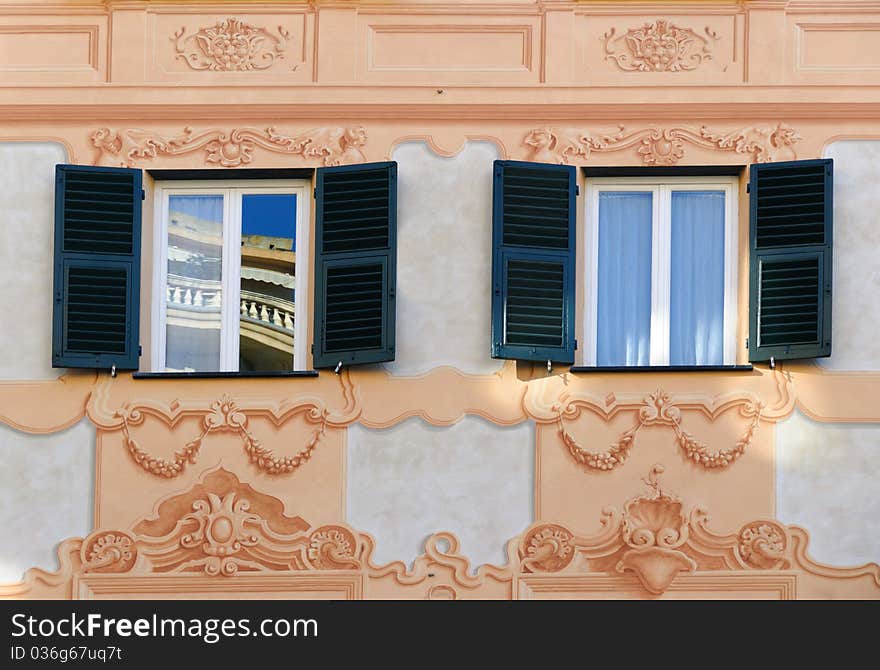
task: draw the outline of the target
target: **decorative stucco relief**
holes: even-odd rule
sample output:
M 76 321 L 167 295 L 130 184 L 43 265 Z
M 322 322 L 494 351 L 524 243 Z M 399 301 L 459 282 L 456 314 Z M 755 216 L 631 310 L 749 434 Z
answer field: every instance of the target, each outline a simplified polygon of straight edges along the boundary
M 637 584 L 643 597 L 656 597 L 668 591 L 682 574 L 709 579 L 718 574 L 714 587 L 737 594 L 764 578 L 771 584 L 785 579 L 787 596 L 844 592 L 851 596 L 880 598 L 880 565 L 873 563 L 851 569 L 822 566 L 807 556 L 807 531 L 767 519 L 752 520 L 735 533 L 718 534 L 710 529 L 708 511 L 695 506 L 688 515 L 680 498 L 662 490 L 659 479 L 664 469 L 658 463 L 644 480 L 650 492 L 625 501 L 622 513 L 612 506 L 604 509 L 599 533 L 583 537 L 560 523 L 538 522 L 507 544 L 507 566 L 482 565 L 473 573 L 469 559 L 460 554 L 457 536 L 443 531 L 428 537 L 425 550 L 410 569 L 400 561 L 376 566 L 371 561 L 375 541 L 340 522 L 314 528 L 300 517 L 288 515 L 281 500 L 257 491 L 220 466 L 208 471 L 188 490 L 166 496 L 155 506 L 153 514 L 123 530 L 100 528 L 84 539 L 68 539 L 59 545 L 60 570 L 54 573 L 31 568 L 22 582 L 0 586 L 0 598 L 71 598 L 89 591 L 72 585 L 95 578 L 114 580 L 111 591 L 122 597 L 131 590 L 158 597 L 168 585 L 167 577 L 176 577 L 175 587 L 189 591 L 217 591 L 220 580 L 229 592 L 248 591 L 256 582 L 240 579 L 246 575 L 306 576 L 329 570 L 367 584 L 367 594 L 435 598 L 484 597 L 517 598 L 513 583 L 558 574 L 564 578 L 542 590 L 590 592 L 576 581 L 594 579 L 598 590 L 630 589 Z M 623 582 L 607 582 L 616 575 L 629 578 Z
M 144 421 L 144 414 L 138 406 L 126 406 L 118 410 L 125 445 L 135 462 L 147 472 L 171 479 L 182 474 L 188 464 L 195 464 L 205 438 L 214 431 L 230 431 L 239 434 L 250 461 L 265 473 L 274 475 L 290 473 L 305 463 L 326 433 L 328 410 L 317 406 L 302 409 L 308 421 L 318 425 L 311 439 L 302 450 L 292 457 L 278 457 L 261 443 L 248 428 L 247 417 L 229 396 L 225 395 L 212 403 L 203 418 L 203 428 L 199 435 L 174 454 L 172 460 L 152 456 L 140 446 L 131 434 L 131 427 Z
M 854 568 L 832 568 L 818 564 L 807 556 L 808 535 L 803 529 L 785 526 L 774 520 L 758 520 L 747 523 L 737 533 L 721 535 L 709 529 L 709 516 L 706 509 L 697 506 L 686 516 L 682 500 L 662 491 L 659 478 L 665 468 L 658 463 L 651 470 L 645 482 L 651 493 L 634 497 L 625 503 L 622 514 L 612 507 L 603 511 L 602 530 L 596 536 L 582 537 L 560 524 L 537 523 L 522 536 L 518 550 L 521 573 L 610 573 L 633 574 L 648 594 L 654 596 L 664 594 L 679 574 L 708 573 L 719 571 L 800 571 L 822 577 L 847 580 L 870 577 L 874 588 L 880 590 L 880 565 L 873 563 Z M 879 591 L 872 597 L 880 597 Z
M 284 50 L 290 35 L 282 26 L 278 26 L 272 31 L 266 28 L 253 26 L 237 18 L 230 17 L 211 26 L 200 28 L 197 32 L 187 35 L 184 26 L 171 37 L 178 58 L 195 70 L 228 71 L 240 71 L 263 70 L 270 68 L 279 60 L 284 58 Z
M 104 432 L 122 431 L 124 445 L 135 463 L 146 472 L 164 478 L 177 478 L 190 465 L 196 464 L 206 438 L 213 432 L 230 432 L 238 434 L 249 460 L 259 470 L 270 475 L 289 474 L 306 463 L 326 433 L 328 428 L 339 428 L 356 420 L 360 411 L 357 392 L 348 370 L 339 375 L 335 375 L 344 403 L 341 409 L 329 409 L 319 397 L 306 397 L 268 402 L 259 400 L 237 401 L 227 394 L 206 404 L 192 397 L 184 401 L 174 400 L 168 403 L 155 399 L 131 400 L 121 407 L 112 408 L 110 397 L 113 383 L 109 377 L 95 387 L 88 409 L 90 419 Z M 131 429 L 142 424 L 149 415 L 171 429 L 184 417 L 200 417 L 203 426 L 197 436 L 183 445 L 170 460 L 152 455 L 138 442 Z M 270 418 L 276 428 L 299 416 L 316 427 L 310 440 L 294 456 L 277 456 L 256 437 L 248 426 L 248 414 Z
M 694 70 L 712 58 L 711 49 L 714 42 L 720 39 L 716 32 L 707 26 L 703 30 L 705 36 L 689 28 L 682 28 L 665 19 L 657 19 L 638 28 L 631 28 L 621 35 L 616 35 L 616 29 L 612 28 L 603 37 L 606 60 L 614 63 L 623 71 L 660 72 L 665 71 L 674 72 Z
M 581 447 L 565 426 L 564 419 L 577 419 L 585 404 L 576 398 L 570 398 L 557 407 L 557 421 L 560 437 L 576 462 L 592 470 L 609 471 L 624 463 L 635 442 L 636 435 L 642 427 L 654 425 L 667 426 L 671 428 L 678 444 L 688 459 L 706 469 L 725 468 L 739 458 L 751 444 L 761 419 L 763 402 L 743 398 L 734 404 L 748 421 L 748 425 L 743 435 L 732 448 L 711 452 L 707 445 L 695 438 L 682 427 L 681 410 L 665 391 L 659 389 L 644 398 L 643 405 L 637 409 L 637 419 L 633 427 L 624 432 L 606 452 L 591 452 Z
M 98 154 L 94 163 L 133 167 L 142 161 L 163 157 L 174 157 L 202 150 L 205 164 L 231 168 L 249 164 L 253 161 L 254 150 L 258 147 L 274 153 L 298 156 L 310 164 L 328 166 L 362 162 L 366 160 L 361 150 L 367 141 L 365 128 L 359 126 L 315 128 L 296 135 L 279 134 L 273 126 L 263 129 L 243 127 L 230 130 L 214 129 L 197 132 L 186 126 L 180 135 L 169 136 L 149 130 L 100 128 L 91 133 L 90 139 Z
M 94 371 L 70 371 L 53 381 L 20 381 L 0 382 L 0 422 L 20 431 L 40 434 L 51 433 L 66 429 L 81 420 L 86 413 L 86 408 L 98 376 Z
M 613 134 L 594 134 L 586 130 L 543 127 L 532 130 L 524 137 L 524 144 L 530 147 L 529 160 L 548 163 L 568 164 L 588 161 L 593 153 L 607 153 L 620 151 L 636 147 L 636 154 L 645 165 L 674 165 L 684 157 L 686 145 L 738 154 L 752 162 L 759 163 L 797 159 L 793 145 L 803 138 L 791 127 L 783 122 L 774 126 L 751 126 L 729 132 L 714 131 L 705 126 L 696 129 L 685 127 L 650 127 L 628 132 L 622 124 Z

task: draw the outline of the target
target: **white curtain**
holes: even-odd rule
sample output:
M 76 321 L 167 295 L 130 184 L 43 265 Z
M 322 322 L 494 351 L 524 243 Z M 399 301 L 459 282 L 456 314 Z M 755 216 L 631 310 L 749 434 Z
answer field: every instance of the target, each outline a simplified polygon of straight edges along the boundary
M 652 279 L 652 192 L 606 192 L 599 193 L 599 221 L 597 339 L 597 366 L 641 366 L 650 364 L 651 287 Z
M 721 365 L 723 360 L 724 264 L 724 229 L 725 195 L 723 191 L 672 191 L 671 246 L 670 365 Z

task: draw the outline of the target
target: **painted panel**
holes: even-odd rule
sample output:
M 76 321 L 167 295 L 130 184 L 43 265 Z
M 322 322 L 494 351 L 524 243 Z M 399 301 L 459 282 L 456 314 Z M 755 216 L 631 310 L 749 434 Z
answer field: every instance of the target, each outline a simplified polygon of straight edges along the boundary
M 0 274 L 0 313 L 9 316 L 0 323 L 0 351 L 7 352 L 0 356 L 0 379 L 54 379 L 65 371 L 51 368 L 55 164 L 66 161 L 65 149 L 58 143 L 0 142 Z
M 0 85 L 12 85 L 26 82 L 64 84 L 98 82 L 106 80 L 107 72 L 107 19 L 103 16 L 80 15 L 73 16 L 4 16 L 0 31 Z
M 835 142 L 826 148 L 825 157 L 834 158 L 834 222 L 832 324 L 832 354 L 830 358 L 816 359 L 820 365 L 829 370 L 880 370 L 880 339 L 876 335 L 880 330 L 880 258 L 876 251 L 880 246 L 880 229 L 877 225 L 876 211 L 880 211 L 880 190 L 876 187 L 880 180 L 880 141 L 862 141 L 852 140 Z
M 868 424 L 822 423 L 814 421 L 797 411 L 791 417 L 776 425 L 777 440 L 777 517 L 784 522 L 809 528 L 811 535 L 811 553 L 813 558 L 829 565 L 848 566 L 871 561 L 880 562 L 880 501 L 876 494 L 877 455 L 880 451 L 880 423 Z
M 795 81 L 811 81 L 834 82 L 845 76 L 849 82 L 876 83 L 880 80 L 880 56 L 876 47 L 880 36 L 880 14 L 863 12 L 838 17 L 821 14 L 794 16 L 788 20 L 793 37 L 794 75 Z
M 477 417 L 468 416 L 449 428 L 432 427 L 418 419 L 411 419 L 385 430 L 368 429 L 356 424 L 348 427 L 346 523 L 371 533 L 376 539 L 375 560 L 381 562 L 401 559 L 408 563 L 420 553 L 422 541 L 428 534 L 449 530 L 461 539 L 462 550 L 476 566 L 484 563 L 501 564 L 506 563 L 505 544 L 533 520 L 534 464 L 534 426 L 528 422 L 512 427 L 500 427 Z
M 68 430 L 48 435 L 28 435 L 0 425 L 0 502 L 0 554 L 0 582 L 18 581 L 27 569 L 34 566 L 52 570 L 57 569 L 56 545 L 61 538 L 89 533 L 93 526 L 92 512 L 93 508 L 95 458 L 94 451 L 95 429 L 88 421 L 82 421 Z
M 489 77 L 498 82 L 513 83 L 535 83 L 539 80 L 540 44 L 540 25 L 537 17 L 446 13 L 441 20 L 434 16 L 412 12 L 402 16 L 367 13 L 358 15 L 358 32 L 361 48 L 357 77 L 360 81 L 379 82 L 422 82 L 426 79 L 438 84 L 478 83 Z
M 468 142 L 460 153 L 449 157 L 438 155 L 423 141 L 413 141 L 396 145 L 391 157 L 398 162 L 398 252 L 397 345 L 396 360 L 384 367 L 395 375 L 420 374 L 438 366 L 449 365 L 469 374 L 490 374 L 500 369 L 504 362 L 490 359 L 492 164 L 499 156 L 497 148 L 489 142 Z

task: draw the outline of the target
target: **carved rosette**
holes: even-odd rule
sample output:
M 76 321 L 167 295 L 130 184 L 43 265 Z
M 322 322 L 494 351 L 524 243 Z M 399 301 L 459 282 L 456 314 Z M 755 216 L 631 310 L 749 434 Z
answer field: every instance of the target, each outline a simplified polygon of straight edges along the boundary
M 284 56 L 284 50 L 290 33 L 280 26 L 273 31 L 251 25 L 237 18 L 232 17 L 217 22 L 214 26 L 200 28 L 196 33 L 188 35 L 184 26 L 170 38 L 174 43 L 178 58 L 195 70 L 226 71 L 247 71 L 268 69 Z
M 249 164 L 253 161 L 255 149 L 260 148 L 274 153 L 298 156 L 310 164 L 325 166 L 359 163 L 367 161 L 361 149 L 366 143 L 366 130 L 360 126 L 346 127 L 327 127 L 312 129 L 297 135 L 280 134 L 273 128 L 236 128 L 229 131 L 214 129 L 197 133 L 187 126 L 180 135 L 167 136 L 157 132 L 140 129 L 122 129 L 100 128 L 91 133 L 90 139 L 98 154 L 94 164 L 106 164 L 124 167 L 135 167 L 139 162 L 160 157 L 172 157 L 202 151 L 205 164 L 231 168 Z
M 679 27 L 665 19 L 658 19 L 654 23 L 627 30 L 625 34 L 617 36 L 614 27 L 603 37 L 606 56 L 606 60 L 613 62 L 623 71 L 655 72 L 674 72 L 694 70 L 712 58 L 711 49 L 713 43 L 719 39 L 718 35 L 707 26 L 701 34 L 689 28 Z
M 705 126 L 695 129 L 684 127 L 649 127 L 628 132 L 624 126 L 619 126 L 617 132 L 605 135 L 597 135 L 585 130 L 543 127 L 531 130 L 522 141 L 529 149 L 528 159 L 537 162 L 564 164 L 574 164 L 589 160 L 593 153 L 609 153 L 636 148 L 636 154 L 645 165 L 676 165 L 685 155 L 687 145 L 718 151 L 731 152 L 742 155 L 751 162 L 760 163 L 797 159 L 793 146 L 802 138 L 795 130 L 785 123 L 779 123 L 775 126 L 752 126 L 726 133 L 714 131 Z
M 744 562 L 751 567 L 758 569 L 774 569 L 788 567 L 788 561 L 784 558 L 787 547 L 787 532 L 780 524 L 769 521 L 759 521 L 744 526 L 739 533 L 739 543 L 737 549 Z
M 137 559 L 137 548 L 133 539 L 125 533 L 118 531 L 101 531 L 90 536 L 83 543 L 81 547 L 81 559 L 83 564 L 82 573 L 121 573 L 128 572 L 134 565 Z
M 535 572 L 558 572 L 567 567 L 572 561 L 575 554 L 573 542 L 573 534 L 563 526 L 555 524 L 547 524 L 533 528 L 523 538 L 520 548 L 520 553 L 523 568 Z

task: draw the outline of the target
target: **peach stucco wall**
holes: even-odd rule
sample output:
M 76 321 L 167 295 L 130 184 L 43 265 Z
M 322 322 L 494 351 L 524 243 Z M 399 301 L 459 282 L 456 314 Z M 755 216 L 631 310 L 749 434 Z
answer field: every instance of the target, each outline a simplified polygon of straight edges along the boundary
M 880 308 L 874 247 L 880 138 L 880 69 L 871 48 L 880 18 L 876 0 L 697 0 L 685 2 L 487 1 L 150 2 L 67 0 L 49 3 L 0 1 L 0 284 L 9 288 L 0 300 L 0 457 L 7 466 L 0 506 L 0 535 L 29 541 L 0 543 L 0 596 L 68 598 L 260 594 L 332 598 L 880 597 L 880 570 L 873 477 L 880 412 L 880 355 L 873 335 Z M 53 164 L 61 162 L 154 169 L 308 168 L 395 159 L 399 170 L 398 358 L 392 363 L 299 379 L 134 380 L 129 373 L 50 369 Z M 836 159 L 834 353 L 830 359 L 715 373 L 573 373 L 490 359 L 491 165 L 496 158 L 602 166 L 739 166 L 738 362 L 745 362 L 748 305 L 747 168 L 750 163 L 825 157 Z M 222 558 L 188 547 L 181 534 L 222 515 L 255 534 L 255 546 Z M 154 182 L 146 174 L 141 342 L 149 352 Z M 228 61 L 203 44 L 222 31 L 237 33 L 254 48 Z M 632 46 L 652 35 L 675 41 L 678 50 L 654 61 Z M 650 527 L 656 544 L 647 554 L 630 531 Z M 578 235 L 584 228 L 584 195 L 578 199 Z M 579 287 L 576 303 L 581 316 L 587 300 Z M 595 464 L 624 451 L 606 470 Z

